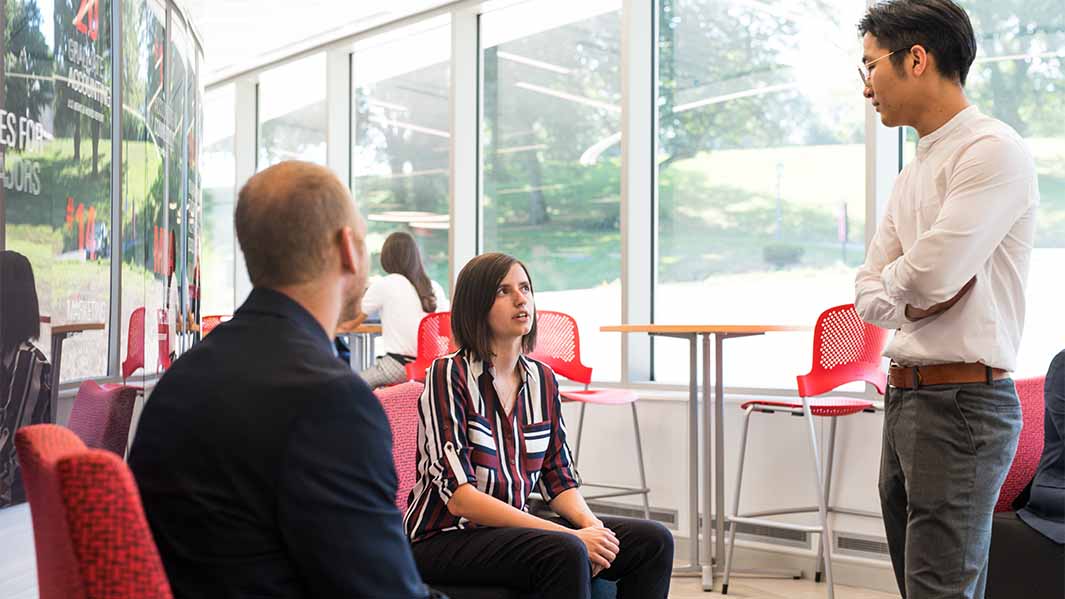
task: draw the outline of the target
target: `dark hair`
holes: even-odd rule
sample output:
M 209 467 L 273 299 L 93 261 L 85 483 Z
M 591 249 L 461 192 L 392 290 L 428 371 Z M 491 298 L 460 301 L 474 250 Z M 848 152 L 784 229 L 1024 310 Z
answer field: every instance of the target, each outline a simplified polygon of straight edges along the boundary
M 320 165 L 297 161 L 284 161 L 253 175 L 240 190 L 234 216 L 235 229 L 251 282 L 255 287 L 276 287 L 304 283 L 321 275 L 331 264 L 334 246 L 341 230 L 347 226 L 355 227 L 357 220 L 354 204 L 348 191 L 332 171 Z
M 464 266 L 458 276 L 453 293 L 451 317 L 452 333 L 457 346 L 470 351 L 475 359 L 487 361 L 494 355 L 491 350 L 492 336 L 488 321 L 488 315 L 495 301 L 497 288 L 514 264 L 522 265 L 532 290 L 532 281 L 527 268 L 522 262 L 507 254 L 492 252 L 477 256 Z M 529 333 L 522 337 L 522 351 L 527 354 L 534 349 L 537 330 L 537 320 L 534 309 L 534 319 Z
M 6 351 L 30 339 L 37 339 L 40 334 L 40 321 L 39 304 L 32 267 L 28 259 L 22 254 L 8 250 L 0 252 L 0 349 Z
M 908 49 L 915 45 L 921 45 L 935 57 L 939 73 L 945 78 L 959 81 L 963 87 L 977 50 L 975 35 L 968 14 L 951 0 L 888 0 L 870 7 L 858 25 L 859 32 L 863 35 L 868 33 L 875 37 L 880 46 L 891 51 Z M 897 69 L 905 62 L 906 53 L 898 52 L 889 59 Z
M 394 232 L 387 237 L 382 247 L 380 258 L 381 266 L 386 273 L 403 275 L 414 287 L 419 297 L 423 311 L 427 313 L 435 312 L 437 307 L 436 299 L 431 282 L 424 269 L 418 246 L 413 236 L 405 232 Z

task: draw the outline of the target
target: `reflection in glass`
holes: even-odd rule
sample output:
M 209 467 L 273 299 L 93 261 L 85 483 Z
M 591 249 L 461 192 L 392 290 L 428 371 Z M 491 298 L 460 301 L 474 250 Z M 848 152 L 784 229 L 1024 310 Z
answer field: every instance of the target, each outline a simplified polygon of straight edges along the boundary
M 481 19 L 483 78 L 484 249 L 511 253 L 527 264 L 536 287 L 538 308 L 561 310 L 574 316 L 581 328 L 582 354 L 598 380 L 616 380 L 620 375 L 620 346 L 616 335 L 598 333 L 600 325 L 620 323 L 620 73 L 620 1 L 597 0 L 579 3 L 554 1 L 527 3 L 484 14 Z
M 4 175 L 0 198 L 3 226 L 2 247 L 26 255 L 35 270 L 42 315 L 53 325 L 80 322 L 108 323 L 110 301 L 111 212 L 110 145 L 111 111 L 111 42 L 110 19 L 92 19 L 67 2 L 41 2 L 15 0 L 4 3 L 4 57 L 0 105 L 4 125 L 0 138 Z M 106 348 L 107 331 L 97 331 L 76 336 L 65 343 L 62 380 L 106 375 Z M 97 2 L 99 13 L 110 14 L 110 1 Z
M 397 35 L 398 41 L 376 43 L 353 53 L 354 96 L 353 101 L 354 143 L 352 154 L 352 182 L 353 194 L 369 225 L 367 242 L 376 274 L 382 274 L 379 268 L 379 254 L 385 238 L 394 231 L 409 231 L 418 241 L 429 277 L 448 287 L 449 160 L 450 155 L 449 106 L 450 28 L 445 25 L 425 31 Z
M 655 321 L 661 323 L 812 324 L 826 308 L 853 301 L 853 271 L 864 259 L 865 165 L 863 97 L 853 64 L 859 45 L 855 28 L 865 4 L 837 0 L 783 5 L 732 0 L 659 0 L 659 209 L 657 283 L 655 289 Z M 775 335 L 770 339 L 729 341 L 728 385 L 793 388 L 795 375 L 809 368 L 808 335 Z M 677 342 L 655 340 L 655 379 L 672 382 L 687 381 L 687 348 Z

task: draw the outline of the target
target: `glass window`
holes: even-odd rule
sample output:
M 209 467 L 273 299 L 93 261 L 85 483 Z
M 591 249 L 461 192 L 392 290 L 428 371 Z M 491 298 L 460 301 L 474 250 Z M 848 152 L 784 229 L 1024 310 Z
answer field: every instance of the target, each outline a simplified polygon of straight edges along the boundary
M 50 328 L 55 325 L 86 322 L 108 324 L 110 305 L 111 210 L 110 145 L 111 115 L 111 34 L 109 18 L 98 19 L 96 14 L 110 15 L 111 2 L 102 0 L 91 12 L 79 14 L 71 4 L 16 0 L 6 3 L 4 25 L 4 58 L 0 115 L 0 145 L 4 174 L 0 191 L 3 232 L 0 248 L 25 255 L 33 269 L 40 316 L 45 322 L 36 345 L 50 357 Z M 107 330 L 78 334 L 63 343 L 61 381 L 107 375 Z
M 587 0 L 578 3 L 552 0 L 525 3 L 481 15 L 483 91 L 483 210 L 484 250 L 511 253 L 527 264 L 537 292 L 537 305 L 540 309 L 565 311 L 575 318 L 580 326 L 583 361 L 594 369 L 595 380 L 617 380 L 620 375 L 620 343 L 616 334 L 600 334 L 599 326 L 621 322 L 620 267 L 620 0 Z
M 235 306 L 235 264 L 236 246 L 233 216 L 235 205 L 235 161 L 234 146 L 235 124 L 235 87 L 231 84 L 209 91 L 206 96 L 202 170 L 204 206 L 203 210 L 202 314 L 207 315 L 233 314 Z
M 258 170 L 262 169 L 282 161 L 293 159 L 326 164 L 327 123 L 326 100 L 326 57 L 324 53 L 320 53 L 294 61 L 262 73 L 259 78 Z
M 379 252 L 386 236 L 396 230 L 409 231 L 419 242 L 429 277 L 448 289 L 450 123 L 449 114 L 450 77 L 450 28 L 445 20 L 430 27 L 419 24 L 416 31 L 404 30 L 385 40 L 373 40 L 353 53 L 353 119 L 352 182 L 353 194 L 368 224 L 368 246 L 374 271 L 380 275 Z
M 861 49 L 855 28 L 865 3 L 839 0 L 778 4 L 732 0 L 659 0 L 659 208 L 657 280 L 654 301 L 656 323 L 800 324 L 812 326 L 823 309 L 853 301 L 854 270 L 864 259 L 865 172 L 864 105 L 854 61 Z M 728 341 L 728 386 L 794 388 L 795 375 L 810 369 L 810 333 L 774 333 L 770 336 Z M 687 382 L 687 346 L 679 341 L 655 340 L 654 376 L 658 381 Z
M 1065 258 L 1065 100 L 1065 13 L 1040 3 L 1001 3 L 988 0 L 963 0 L 959 4 L 969 12 L 978 40 L 978 53 L 968 77 L 966 91 L 970 100 L 981 112 L 1002 120 L 1024 137 L 1035 160 L 1040 193 L 1035 242 L 1027 281 L 1025 326 L 1018 358 L 1017 376 L 1036 376 L 1045 374 L 1052 357 L 1062 349 L 1065 318 L 1061 309 L 1065 288 L 1061 274 Z M 906 129 L 906 160 L 913 159 L 917 138 L 915 130 Z

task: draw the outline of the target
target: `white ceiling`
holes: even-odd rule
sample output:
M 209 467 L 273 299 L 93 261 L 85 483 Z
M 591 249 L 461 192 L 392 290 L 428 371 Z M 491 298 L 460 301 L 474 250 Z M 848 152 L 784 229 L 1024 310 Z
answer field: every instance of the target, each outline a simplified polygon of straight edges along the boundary
M 336 39 L 387 22 L 447 4 L 448 0 L 178 0 L 201 38 L 206 66 L 203 81 L 208 84 L 219 79 L 277 59 L 329 40 Z

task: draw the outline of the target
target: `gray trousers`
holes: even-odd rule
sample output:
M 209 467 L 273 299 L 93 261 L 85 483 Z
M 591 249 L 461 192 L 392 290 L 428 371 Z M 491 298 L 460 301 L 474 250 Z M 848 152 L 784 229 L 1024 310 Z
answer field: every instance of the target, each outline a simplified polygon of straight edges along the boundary
M 1022 423 L 1021 409 L 1012 379 L 986 383 L 928 386 L 910 390 L 890 387 L 887 394 L 879 488 L 883 516 L 892 563 L 902 597 L 913 599 L 982 599 L 984 595 L 994 506 L 1015 452 Z

